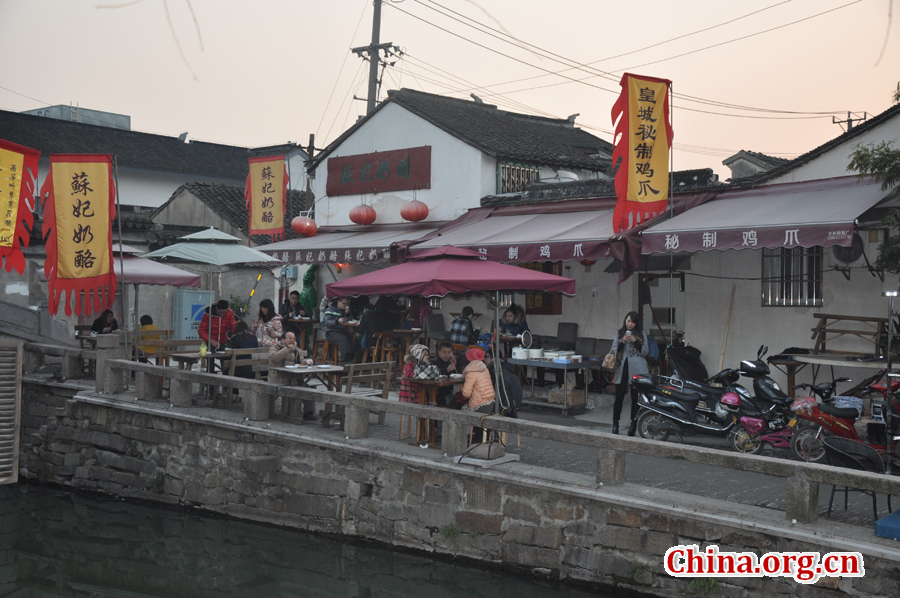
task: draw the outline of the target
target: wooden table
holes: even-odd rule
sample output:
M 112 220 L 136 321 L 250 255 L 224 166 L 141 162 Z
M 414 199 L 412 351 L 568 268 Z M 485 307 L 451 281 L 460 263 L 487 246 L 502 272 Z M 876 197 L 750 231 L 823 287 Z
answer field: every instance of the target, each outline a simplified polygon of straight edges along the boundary
M 796 373 L 808 366 L 813 366 L 813 385 L 821 366 L 854 368 L 855 369 L 870 369 L 887 371 L 887 362 L 883 359 L 868 361 L 847 360 L 847 357 L 856 357 L 858 354 L 831 354 L 803 354 L 791 355 L 791 359 L 783 360 L 768 358 L 767 362 L 786 375 L 787 379 L 787 393 L 790 397 L 794 397 L 794 386 L 796 382 Z M 900 371 L 900 361 L 892 363 L 891 371 Z
M 408 354 L 410 346 L 414 345 L 417 338 L 422 336 L 423 332 L 423 328 L 411 328 L 409 329 L 394 329 L 393 332 L 399 335 L 404 345 L 404 355 Z
M 455 378 L 443 377 L 438 380 L 412 380 L 419 387 L 418 400 L 420 405 L 425 405 L 436 406 L 436 397 L 438 389 L 464 384 L 463 378 Z M 429 447 L 440 448 L 436 444 L 435 436 L 436 424 L 435 420 L 427 420 L 419 418 L 417 428 L 416 443 L 420 445 L 427 442 Z
M 215 359 L 223 360 L 222 369 L 224 373 L 224 360 L 231 357 L 232 349 L 226 349 L 219 352 L 208 352 L 202 356 L 199 352 L 181 353 L 172 353 L 169 357 L 178 364 L 178 369 L 183 370 L 191 370 L 195 363 L 207 360 L 207 366 L 206 368 L 209 373 L 214 373 L 214 365 Z M 207 395 L 211 400 L 215 399 L 213 385 L 207 385 Z
M 332 365 L 322 366 L 317 365 L 309 366 L 304 365 L 297 367 L 280 367 L 272 368 L 281 374 L 282 378 L 290 383 L 303 383 L 315 378 L 320 382 L 330 391 L 336 391 L 340 390 L 341 378 L 345 371 L 345 367 Z M 283 398 L 281 417 L 289 421 L 295 414 L 295 403 L 293 399 L 287 401 Z M 327 420 L 332 414 L 331 404 L 325 403 L 325 416 L 322 423 L 328 425 Z M 284 409 L 287 402 L 288 409 Z
M 812 339 L 816 341 L 813 353 L 818 354 L 832 352 L 827 349 L 827 343 L 835 340 L 843 336 L 854 337 L 872 345 L 872 353 L 876 356 L 884 356 L 886 347 L 888 318 L 816 313 L 812 316 L 818 320 L 818 324 L 812 329 Z
M 314 318 L 306 318 L 302 317 L 300 318 L 286 319 L 286 322 L 296 325 L 300 332 L 300 337 L 298 340 L 298 347 L 305 350 L 307 349 L 306 343 L 307 339 L 307 325 L 311 325 L 319 322 Z

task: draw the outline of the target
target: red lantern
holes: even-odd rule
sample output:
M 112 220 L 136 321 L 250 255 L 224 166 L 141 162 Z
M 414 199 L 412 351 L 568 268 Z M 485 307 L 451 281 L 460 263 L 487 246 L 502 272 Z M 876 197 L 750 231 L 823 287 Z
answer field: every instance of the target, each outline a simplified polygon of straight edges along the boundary
M 291 222 L 291 228 L 297 233 L 305 237 L 310 237 L 315 235 L 317 231 L 317 226 L 314 220 L 305 216 L 297 216 Z
M 373 223 L 376 219 L 377 215 L 375 211 L 371 206 L 363 204 L 355 207 L 350 210 L 349 216 L 351 221 L 359 225 L 367 225 Z
M 429 215 L 429 209 L 427 205 L 417 200 L 410 201 L 401 210 L 401 214 L 402 218 L 408 221 L 417 222 L 424 220 Z

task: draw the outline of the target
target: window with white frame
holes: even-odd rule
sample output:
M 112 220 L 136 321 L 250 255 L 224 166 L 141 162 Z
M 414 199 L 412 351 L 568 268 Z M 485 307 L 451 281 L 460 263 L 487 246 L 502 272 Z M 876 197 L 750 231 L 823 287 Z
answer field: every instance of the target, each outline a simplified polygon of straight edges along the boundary
M 799 247 L 789 248 L 763 249 L 762 258 L 762 306 L 821 306 L 823 290 L 823 251 L 821 245 L 809 248 Z

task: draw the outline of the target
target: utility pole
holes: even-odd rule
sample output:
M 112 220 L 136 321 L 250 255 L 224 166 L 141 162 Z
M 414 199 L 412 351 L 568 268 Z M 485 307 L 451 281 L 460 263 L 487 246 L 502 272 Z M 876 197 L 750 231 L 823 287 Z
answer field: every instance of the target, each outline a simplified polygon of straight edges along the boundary
M 378 68 L 381 63 L 380 51 L 390 49 L 393 43 L 380 43 L 380 28 L 382 0 L 373 0 L 374 10 L 373 20 L 372 39 L 370 45 L 350 49 L 352 52 L 369 61 L 369 74 L 367 100 L 367 114 L 372 112 L 376 106 L 378 82 Z
M 833 124 L 847 125 L 846 131 L 850 131 L 853 127 L 855 122 L 857 123 L 865 121 L 867 118 L 867 114 L 868 113 L 864 112 L 862 118 L 853 118 L 852 113 L 848 111 L 846 120 L 838 120 L 833 115 Z

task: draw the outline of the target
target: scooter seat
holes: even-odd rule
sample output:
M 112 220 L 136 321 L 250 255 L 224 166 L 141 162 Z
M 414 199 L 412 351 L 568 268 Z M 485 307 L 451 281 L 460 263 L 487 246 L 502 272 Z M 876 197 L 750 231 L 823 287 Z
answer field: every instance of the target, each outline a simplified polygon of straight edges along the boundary
M 727 388 L 708 385 L 700 382 L 691 381 L 687 387 L 691 391 L 697 391 L 704 394 L 720 396 L 726 392 Z
M 823 412 L 839 418 L 848 419 L 857 419 L 859 416 L 859 412 L 854 408 L 840 408 L 821 403 L 818 406 L 819 410 Z
M 666 396 L 678 400 L 695 403 L 700 401 L 704 396 L 696 392 L 686 391 L 684 393 L 668 387 L 660 387 L 660 391 Z

